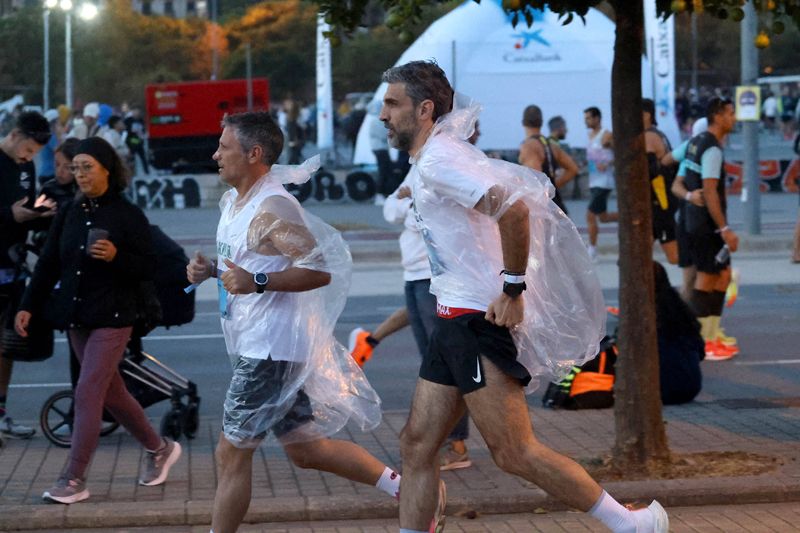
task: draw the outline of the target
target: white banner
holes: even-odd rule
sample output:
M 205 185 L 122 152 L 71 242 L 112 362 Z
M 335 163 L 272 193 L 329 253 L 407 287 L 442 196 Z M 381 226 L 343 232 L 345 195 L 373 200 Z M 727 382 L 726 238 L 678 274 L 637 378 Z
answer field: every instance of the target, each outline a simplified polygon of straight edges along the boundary
M 324 37 L 323 32 L 329 31 L 329 26 L 321 15 L 318 15 L 317 28 L 316 86 L 317 128 L 317 146 L 319 150 L 330 150 L 334 148 L 334 123 L 332 91 L 331 60 L 331 53 L 330 42 Z
M 652 90 L 657 116 L 658 128 L 667 136 L 675 148 L 681 139 L 675 111 L 675 56 L 674 33 L 674 16 L 664 20 L 658 18 L 656 8 L 656 0 L 644 0 L 647 55 L 651 69 Z

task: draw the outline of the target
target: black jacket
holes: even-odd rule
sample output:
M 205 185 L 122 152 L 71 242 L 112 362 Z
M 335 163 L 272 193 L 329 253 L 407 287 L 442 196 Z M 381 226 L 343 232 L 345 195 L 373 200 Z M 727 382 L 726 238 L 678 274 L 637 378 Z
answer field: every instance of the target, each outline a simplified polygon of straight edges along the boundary
M 48 220 L 43 224 L 41 219 L 23 223 L 16 222 L 13 216 L 11 206 L 22 198 L 27 198 L 29 203 L 33 203 L 35 194 L 35 168 L 33 162 L 19 164 L 0 149 L 0 268 L 15 268 L 15 263 L 8 255 L 8 249 L 15 245 L 26 241 L 29 230 L 34 229 L 46 229 Z
M 142 211 L 119 194 L 110 192 L 96 199 L 88 199 L 81 195 L 60 209 L 52 225 L 46 242 L 20 307 L 35 315 L 40 314 L 55 326 L 61 328 L 89 327 L 88 328 L 132 326 L 136 316 L 136 293 L 141 281 L 152 280 L 154 272 L 154 258 L 148 221 Z M 109 239 L 117 248 L 117 254 L 111 263 L 89 257 L 86 252 L 87 233 L 91 226 L 109 231 Z M 59 280 L 59 290 L 52 291 Z

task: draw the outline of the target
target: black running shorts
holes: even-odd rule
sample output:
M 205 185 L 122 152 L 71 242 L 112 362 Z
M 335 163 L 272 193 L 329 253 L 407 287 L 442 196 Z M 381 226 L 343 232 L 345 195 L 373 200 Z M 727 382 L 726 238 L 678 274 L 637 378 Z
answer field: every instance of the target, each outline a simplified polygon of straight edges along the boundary
M 689 233 L 688 238 L 691 264 L 695 266 L 698 272 L 713 274 L 719 273 L 730 265 L 729 259 L 722 264 L 717 263 L 716 256 L 724 246 L 724 242 L 720 235 L 716 233 L 702 232 L 697 233 Z
M 588 207 L 589 211 L 597 215 L 607 212 L 608 208 L 607 207 L 608 199 L 612 191 L 611 189 L 595 187 L 590 187 L 590 201 Z
M 685 227 L 685 217 L 683 204 L 679 210 L 678 220 L 675 226 L 676 232 L 676 237 L 678 248 L 678 266 L 682 268 L 687 268 L 693 266 L 690 247 L 689 235 Z
M 457 387 L 463 395 L 485 387 L 485 375 L 479 355 L 490 359 L 501 371 L 518 380 L 523 387 L 530 383 L 531 377 L 526 368 L 517 361 L 517 352 L 514 342 L 508 329 L 488 322 L 483 312 L 475 312 L 452 318 L 437 317 L 430 341 L 428 351 L 424 356 L 418 377 L 438 384 Z
M 673 211 L 669 210 L 663 210 L 653 205 L 652 221 L 653 239 L 662 244 L 674 241 L 676 240 L 676 224 Z

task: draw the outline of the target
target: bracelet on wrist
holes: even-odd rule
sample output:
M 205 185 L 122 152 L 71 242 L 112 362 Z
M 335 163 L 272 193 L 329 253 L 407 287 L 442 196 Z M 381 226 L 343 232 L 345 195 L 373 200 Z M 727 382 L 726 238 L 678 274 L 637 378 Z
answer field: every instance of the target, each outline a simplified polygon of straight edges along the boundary
M 686 195 L 685 196 L 685 200 L 687 201 L 691 201 L 692 195 L 692 191 L 687 191 Z
M 520 275 L 508 273 L 504 274 L 504 282 L 511 284 L 520 284 L 525 282 L 525 278 L 524 274 Z
M 730 231 L 730 227 L 727 225 L 725 225 L 725 226 L 716 230 L 716 233 L 721 234 L 727 231 Z
M 217 260 L 213 258 L 210 262 L 210 276 L 214 278 L 217 278 L 218 271 L 217 268 Z

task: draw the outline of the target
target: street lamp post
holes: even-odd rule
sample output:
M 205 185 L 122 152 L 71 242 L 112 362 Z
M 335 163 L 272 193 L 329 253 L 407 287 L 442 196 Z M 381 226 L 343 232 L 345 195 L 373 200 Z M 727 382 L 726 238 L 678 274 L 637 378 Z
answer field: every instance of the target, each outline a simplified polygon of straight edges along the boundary
M 45 0 L 44 23 L 44 87 L 43 96 L 45 109 L 49 108 L 49 17 L 52 10 L 58 7 L 65 13 L 65 102 L 69 107 L 73 106 L 72 43 L 72 13 L 74 6 L 72 0 Z M 79 17 L 85 20 L 93 19 L 98 13 L 97 6 L 89 2 L 84 2 L 78 12 Z

